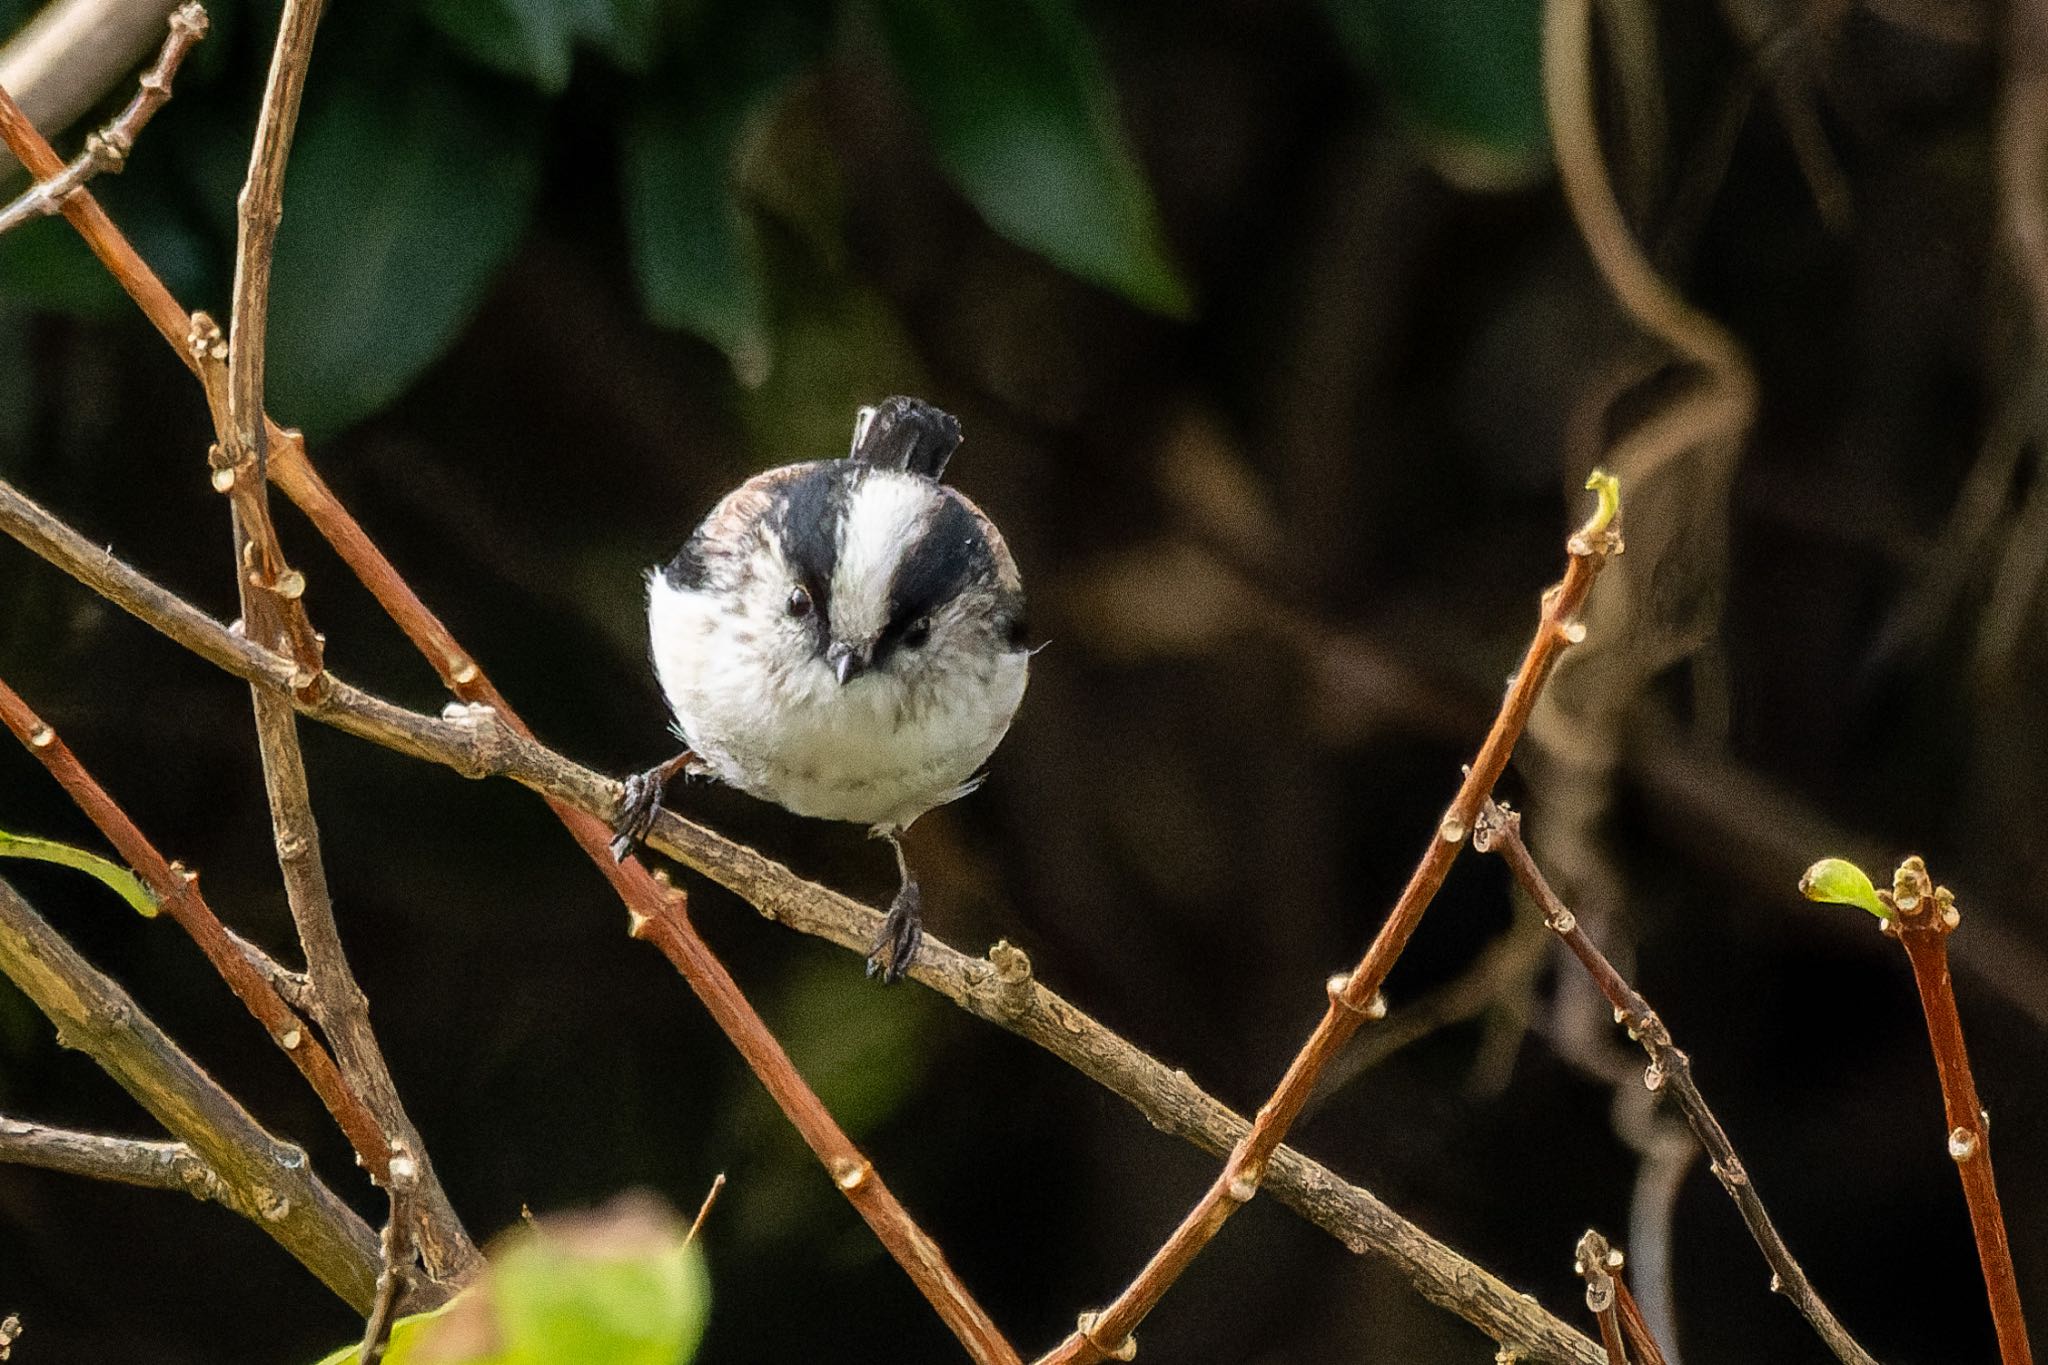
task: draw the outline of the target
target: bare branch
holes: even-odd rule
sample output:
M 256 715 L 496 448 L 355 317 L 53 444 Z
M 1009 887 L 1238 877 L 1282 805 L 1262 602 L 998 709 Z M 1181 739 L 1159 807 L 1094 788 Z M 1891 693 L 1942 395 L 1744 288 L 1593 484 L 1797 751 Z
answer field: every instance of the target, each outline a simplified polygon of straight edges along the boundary
M 1894 914 L 1883 923 L 1906 950 L 1922 1005 L 1941 1087 L 1948 1130 L 1947 1151 L 1956 1164 L 1964 1190 L 2003 1365 L 2031 1365 L 2032 1357 L 2005 1224 L 1992 1167 L 1988 1114 L 1978 1097 L 1947 962 L 1947 940 L 1961 920 L 1948 888 L 1935 886 L 1921 858 L 1911 857 L 1897 871 L 1894 888 L 1880 896 Z
M 372 1231 L 311 1173 L 303 1150 L 273 1136 L 171 1041 L 119 986 L 93 968 L 4 881 L 0 879 L 0 972 L 4 972 L 57 1026 L 59 1042 L 84 1051 L 175 1136 L 184 1141 L 215 1172 L 232 1197 L 222 1202 L 252 1212 L 250 1219 L 352 1306 L 365 1310 L 372 1299 L 376 1269 L 376 1240 Z
M 970 957 L 929 935 L 910 976 L 975 1014 L 1034 1042 L 1132 1103 L 1152 1125 L 1220 1156 L 1244 1140 L 1251 1126 L 1179 1072 L 1167 1067 L 1034 980 L 1024 953 L 1000 943 L 986 960 Z M 1372 1195 L 1290 1148 L 1274 1151 L 1263 1187 L 1359 1254 L 1385 1254 L 1427 1299 L 1464 1318 L 1529 1361 L 1600 1365 L 1599 1348 L 1538 1305 L 1402 1218 Z M 506 776 L 587 817 L 602 848 L 622 792 L 618 782 L 572 762 L 512 728 L 488 707 L 452 707 L 441 720 L 407 711 L 333 678 L 317 700 L 296 702 L 302 714 L 388 748 L 477 777 Z M 0 530 L 186 648 L 238 677 L 289 694 L 293 664 L 230 631 L 84 538 L 0 480 Z M 663 808 L 645 842 L 738 894 L 771 919 L 864 956 L 883 917 L 865 905 L 801 878 L 771 859 Z
M 185 1142 L 136 1139 L 59 1128 L 0 1116 L 0 1161 L 62 1172 L 97 1180 L 186 1193 L 198 1200 L 220 1202 L 244 1216 L 254 1217 L 252 1211 L 238 1205 L 234 1194 L 206 1162 Z
M 381 1262 L 374 1301 L 367 1316 L 363 1340 L 357 1355 L 359 1365 L 377 1365 L 383 1358 L 398 1304 L 409 1284 L 415 1255 L 414 1232 L 422 1223 L 420 1211 L 413 1206 L 418 1192 L 418 1169 L 403 1144 L 395 1143 L 388 1184 L 389 1214 L 381 1239 Z
M 1363 1021 L 1385 1015 L 1380 987 L 1434 898 L 1506 764 L 1551 671 L 1564 649 L 1585 637 L 1578 615 L 1602 566 L 1622 547 L 1611 478 L 1601 485 L 1601 506 L 1592 519 L 1569 539 L 1566 577 L 1544 595 L 1540 623 L 1480 750 L 1388 918 L 1356 967 L 1327 981 L 1327 1011 L 1258 1114 L 1251 1133 L 1232 1152 L 1215 1182 L 1134 1280 L 1107 1310 L 1084 1317 L 1082 1326 L 1046 1358 L 1049 1365 L 1078 1365 L 1118 1356 L 1128 1348 L 1130 1334 L 1233 1213 L 1255 1195 L 1270 1159 L 1322 1075 Z
M 169 17 L 169 30 L 156 63 L 139 78 L 139 90 L 123 111 L 104 128 L 87 136 L 84 151 L 55 176 L 42 179 L 0 211 L 0 234 L 31 220 L 57 214 L 65 200 L 96 175 L 121 172 L 144 126 L 171 98 L 173 77 L 190 49 L 205 35 L 209 23 L 204 8 L 196 0 L 182 5 Z
M 1787 1297 L 1844 1365 L 1877 1365 L 1873 1357 L 1853 1339 L 1822 1300 L 1778 1232 L 1734 1146 L 1693 1079 L 1689 1056 L 1675 1045 L 1661 1019 L 1580 928 L 1576 917 L 1559 899 L 1522 841 L 1518 813 L 1489 801 L 1474 843 L 1483 852 L 1499 852 L 1524 892 L 1544 913 L 1546 925 L 1566 944 L 1616 1012 L 1617 1017 L 1651 1060 L 1643 1081 L 1649 1089 L 1671 1094 L 1711 1159 L 1714 1174 L 1732 1198 L 1773 1273 L 1771 1287 Z
M 159 899 L 163 911 L 184 929 L 245 1006 L 304 1075 L 372 1175 L 382 1183 L 390 1150 L 377 1120 L 341 1076 L 330 1055 L 249 958 L 239 940 L 231 937 L 200 891 L 196 873 L 166 860 L 50 727 L 4 681 L 0 679 L 0 722 L 45 766 Z

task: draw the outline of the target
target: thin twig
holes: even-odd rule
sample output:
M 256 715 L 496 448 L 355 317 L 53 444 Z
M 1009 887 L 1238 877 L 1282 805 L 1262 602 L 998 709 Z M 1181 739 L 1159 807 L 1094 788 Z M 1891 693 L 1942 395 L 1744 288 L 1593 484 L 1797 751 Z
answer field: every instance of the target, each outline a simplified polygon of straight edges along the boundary
M 285 1002 L 225 928 L 199 890 L 197 873 L 166 860 L 57 735 L 4 680 L 0 680 L 0 722 L 40 761 L 158 898 L 163 912 L 188 933 L 218 973 L 308 1081 L 372 1175 L 382 1184 L 390 1150 L 380 1126 L 360 1097 L 352 1091 L 311 1029 Z
M 696 1240 L 726 1182 L 726 1173 L 720 1172 L 715 1177 L 702 1202 L 684 1238 L 686 1244 Z
M 1713 1173 L 1728 1192 L 1773 1273 L 1770 1286 L 1787 1297 L 1844 1365 L 1877 1365 L 1873 1357 L 1851 1337 L 1818 1294 L 1778 1232 L 1729 1137 L 1695 1083 L 1688 1054 L 1676 1046 L 1662 1020 L 1580 928 L 1576 915 L 1557 897 L 1521 838 L 1519 814 L 1489 801 L 1474 841 L 1481 852 L 1499 852 L 1526 895 L 1542 910 L 1546 924 L 1573 953 L 1651 1062 L 1643 1078 L 1648 1089 L 1672 1095 L 1711 1159 Z
M 171 98 L 173 77 L 190 49 L 207 33 L 208 21 L 205 9 L 195 1 L 183 5 L 170 15 L 168 31 L 155 64 L 139 78 L 139 90 L 119 115 L 103 129 L 88 135 L 83 152 L 55 175 L 42 179 L 0 211 L 0 234 L 31 220 L 57 214 L 65 200 L 98 174 L 119 174 L 145 125 Z
M 1588 1229 L 1575 1248 L 1574 1270 L 1586 1283 L 1585 1297 L 1587 1308 L 1595 1317 L 1609 1365 L 1630 1365 L 1621 1329 L 1615 1272 L 1621 1264 L 1621 1257 L 1598 1232 Z
M 1364 1020 L 1385 1015 L 1379 989 L 1436 894 L 1507 762 L 1551 670 L 1563 649 L 1585 637 L 1577 616 L 1601 568 L 1622 546 L 1610 480 L 1594 518 L 1568 539 L 1566 577 L 1544 595 L 1540 623 L 1483 744 L 1403 892 L 1357 967 L 1326 982 L 1329 1005 L 1320 1021 L 1257 1116 L 1251 1133 L 1231 1154 L 1214 1183 L 1141 1272 L 1106 1310 L 1084 1316 L 1075 1333 L 1046 1358 L 1048 1365 L 1076 1365 L 1121 1356 L 1132 1350 L 1130 1335 L 1228 1218 L 1257 1192 L 1270 1154 L 1280 1143 L 1323 1072 Z
M 366 1310 L 371 1300 L 376 1272 L 376 1239 L 371 1230 L 310 1172 L 304 1151 L 269 1134 L 241 1105 L 177 1047 L 120 987 L 91 966 L 4 881 L 0 879 L 0 969 L 56 1024 L 59 1042 L 86 1052 L 102 1069 L 215 1172 L 231 1195 L 221 1202 L 241 1211 L 353 1307 Z
M 415 1233 L 422 1221 L 420 1211 L 414 1206 L 418 1191 L 419 1169 L 402 1142 L 395 1142 L 388 1183 L 389 1213 L 381 1238 L 381 1263 L 372 1307 L 367 1315 L 363 1340 L 357 1356 L 359 1365 L 375 1365 L 383 1359 L 396 1312 L 396 1308 L 410 1284 L 415 1254 Z
M 0 1162 L 36 1167 L 98 1180 L 189 1194 L 202 1202 L 218 1202 L 248 1217 L 251 1211 L 237 1204 L 236 1195 L 210 1166 L 186 1142 L 136 1139 L 55 1127 L 0 1116 Z
M 1038 1045 L 1133 1104 L 1153 1126 L 1220 1156 L 1244 1140 L 1250 1124 L 1195 1085 L 1034 980 L 1024 953 L 1000 943 L 986 960 L 966 956 L 929 934 L 910 975 L 965 1009 Z M 1274 1153 L 1263 1187 L 1359 1254 L 1384 1254 L 1425 1298 L 1469 1321 L 1527 1361 L 1598 1365 L 1598 1347 L 1541 1307 L 1391 1211 L 1380 1200 L 1285 1146 Z M 365 740 L 474 777 L 506 777 L 590 817 L 602 841 L 621 800 L 621 784 L 565 758 L 511 727 L 488 707 L 454 707 L 439 719 L 405 710 L 334 678 L 317 700 L 297 702 L 301 713 Z M 0 530 L 180 645 L 237 677 L 289 693 L 293 663 L 237 635 L 74 531 L 0 480 Z M 784 866 L 663 808 L 645 842 L 735 892 L 769 919 L 865 956 L 883 916 L 873 908 L 801 878 Z
M 1921 858 L 1911 856 L 1898 868 L 1892 890 L 1879 894 L 1893 913 L 1884 926 L 1900 940 L 1909 960 L 1924 1013 L 1941 1086 L 1948 1129 L 1947 1149 L 1961 1177 L 2003 1365 L 2031 1365 L 2032 1357 L 2006 1229 L 1995 1182 L 1989 1140 L 1989 1118 L 1975 1086 L 1947 960 L 1947 941 L 1961 921 L 1950 890 L 1934 885 Z
M 1586 1302 L 1597 1321 L 1611 1365 L 1666 1365 L 1666 1357 L 1645 1322 L 1623 1278 L 1624 1255 L 1599 1233 L 1589 1229 L 1582 1237 L 1576 1249 L 1574 1269 L 1586 1282 Z

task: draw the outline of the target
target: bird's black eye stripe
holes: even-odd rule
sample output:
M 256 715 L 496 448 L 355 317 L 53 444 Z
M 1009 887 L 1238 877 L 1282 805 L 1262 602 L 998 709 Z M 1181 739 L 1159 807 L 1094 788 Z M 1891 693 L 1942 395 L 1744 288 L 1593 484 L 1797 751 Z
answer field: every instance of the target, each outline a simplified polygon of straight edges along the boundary
M 810 600 L 810 612 L 825 620 L 830 608 L 829 591 L 836 565 L 847 496 L 845 465 L 821 463 L 789 478 L 777 491 L 777 504 L 771 524 L 797 584 Z M 792 615 L 805 615 L 792 609 Z
M 944 496 L 919 541 L 906 552 L 897 570 L 890 597 L 891 628 L 900 633 L 956 597 L 970 582 L 993 572 L 993 556 L 978 519 L 958 497 Z
M 919 618 L 905 629 L 902 636 L 902 643 L 905 648 L 914 649 L 921 648 L 930 638 L 930 621 L 925 618 Z

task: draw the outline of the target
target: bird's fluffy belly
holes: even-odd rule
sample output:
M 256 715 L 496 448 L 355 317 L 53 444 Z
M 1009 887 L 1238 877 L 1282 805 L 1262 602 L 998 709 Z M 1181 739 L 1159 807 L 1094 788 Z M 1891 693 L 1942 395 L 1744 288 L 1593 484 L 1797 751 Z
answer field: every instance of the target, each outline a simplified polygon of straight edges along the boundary
M 984 675 L 952 676 L 944 687 L 919 694 L 885 673 L 871 673 L 841 685 L 820 658 L 779 666 L 765 660 L 745 628 L 708 595 L 671 587 L 657 578 L 652 585 L 650 607 L 654 666 L 682 737 L 714 777 L 805 816 L 901 829 L 926 810 L 960 796 L 1004 735 L 1023 693 L 1028 664 L 1022 654 L 1000 657 Z

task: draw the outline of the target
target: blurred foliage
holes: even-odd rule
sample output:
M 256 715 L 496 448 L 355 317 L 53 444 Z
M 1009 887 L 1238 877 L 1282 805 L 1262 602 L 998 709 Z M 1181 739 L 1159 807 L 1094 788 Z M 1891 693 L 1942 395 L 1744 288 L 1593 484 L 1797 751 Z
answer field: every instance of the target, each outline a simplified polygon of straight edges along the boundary
M 483 1279 L 442 1308 L 396 1321 L 384 1359 L 390 1365 L 682 1365 L 694 1356 L 709 1310 L 709 1284 L 700 1251 L 665 1209 L 650 1200 L 629 1195 L 596 1212 L 547 1218 L 515 1229 L 494 1246 Z M 317 1365 L 350 1365 L 359 1358 L 359 1346 L 349 1346 L 323 1358 Z
M 280 416 L 316 435 L 332 434 L 391 404 L 451 343 L 517 248 L 533 215 L 551 116 L 578 97 L 599 103 L 622 154 L 616 187 L 593 181 L 586 190 L 618 194 L 640 295 L 653 322 L 697 335 L 726 354 L 741 385 L 755 389 L 787 365 L 797 389 L 829 395 L 835 413 L 874 393 L 875 365 L 848 380 L 831 374 L 896 331 L 851 279 L 818 290 L 762 239 L 780 229 L 836 236 L 832 206 L 815 204 L 798 224 L 757 169 L 779 159 L 767 138 L 803 138 L 802 121 L 777 117 L 806 81 L 837 62 L 885 63 L 923 123 L 939 166 L 994 231 L 1152 312 L 1183 319 L 1196 307 L 1121 119 L 1105 60 L 1073 0 L 884 0 L 757 5 L 727 0 L 428 0 L 420 7 L 335 12 L 323 30 L 289 178 L 275 265 L 269 393 Z M 249 0 L 214 0 L 214 35 L 180 77 L 178 98 L 126 175 L 97 191 L 180 297 L 223 312 L 251 114 L 247 94 L 259 88 L 274 7 Z M 1542 154 L 1541 112 L 1534 81 L 1534 0 L 1443 7 L 1414 0 L 1330 0 L 1337 27 L 1429 143 L 1451 139 L 1483 149 L 1491 164 L 1525 167 Z M 50 225 L 0 240 L 0 300 L 73 315 L 107 316 L 126 304 L 72 234 Z M 25 5 L 0 2 L 0 33 L 25 19 Z
M 1541 77 L 1542 0 L 1325 0 L 1326 7 L 1350 51 L 1381 81 L 1404 122 L 1444 174 L 1472 188 L 1501 188 L 1526 182 L 1547 168 L 1549 153 Z

